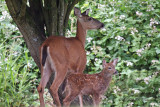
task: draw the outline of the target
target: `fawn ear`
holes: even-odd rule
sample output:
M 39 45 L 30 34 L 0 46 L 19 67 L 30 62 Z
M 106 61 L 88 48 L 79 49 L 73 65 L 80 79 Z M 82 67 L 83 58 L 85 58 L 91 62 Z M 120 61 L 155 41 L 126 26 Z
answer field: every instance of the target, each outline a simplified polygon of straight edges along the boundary
M 90 10 L 88 8 L 86 11 L 81 14 L 84 15 L 88 15 L 88 14 Z
M 102 65 L 104 69 L 106 66 L 106 61 L 103 59 Z
M 113 60 L 112 63 L 115 67 L 118 61 L 118 58 L 117 58 Z
M 74 15 L 78 17 L 82 17 L 81 12 L 81 10 L 79 8 L 75 7 L 74 8 Z

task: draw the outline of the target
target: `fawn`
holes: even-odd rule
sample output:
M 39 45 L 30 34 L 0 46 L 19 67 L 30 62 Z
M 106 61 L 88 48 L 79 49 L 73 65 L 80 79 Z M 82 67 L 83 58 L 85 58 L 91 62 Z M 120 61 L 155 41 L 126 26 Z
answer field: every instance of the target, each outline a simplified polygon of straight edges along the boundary
M 105 63 L 107 62 L 104 60 L 103 61 L 103 69 L 100 73 L 94 74 L 87 74 L 73 73 L 69 75 L 68 76 L 66 80 L 66 84 L 65 91 L 67 95 L 63 101 L 65 107 L 69 106 L 71 102 L 72 101 L 77 97 L 75 96 L 79 96 L 80 106 L 81 107 L 83 107 L 82 95 L 92 95 L 93 102 L 94 106 L 98 106 L 101 100 L 101 97 L 105 92 L 109 86 L 111 80 L 113 75 L 118 73 L 115 68 L 116 65 L 118 61 L 118 58 L 115 59 L 109 63 Z

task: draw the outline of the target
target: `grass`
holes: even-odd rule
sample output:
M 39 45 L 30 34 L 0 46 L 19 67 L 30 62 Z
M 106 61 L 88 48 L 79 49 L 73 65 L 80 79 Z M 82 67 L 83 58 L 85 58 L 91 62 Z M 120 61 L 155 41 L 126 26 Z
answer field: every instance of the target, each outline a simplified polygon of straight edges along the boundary
M 6 42 L 7 40 L 4 41 L 4 42 L 0 44 L 0 87 L 0 107 L 5 107 L 13 106 L 17 107 L 22 106 L 31 106 L 29 105 L 35 106 L 39 105 L 39 102 L 33 102 L 38 99 L 38 94 L 36 90 L 36 87 L 38 83 L 37 76 L 38 72 L 38 69 L 34 71 L 32 70 L 35 69 L 35 65 L 32 59 L 28 55 L 28 51 L 23 48 L 18 45 L 20 43 L 22 43 L 21 40 L 12 40 L 12 45 L 5 45 L 7 44 Z M 25 54 L 21 54 L 23 50 Z

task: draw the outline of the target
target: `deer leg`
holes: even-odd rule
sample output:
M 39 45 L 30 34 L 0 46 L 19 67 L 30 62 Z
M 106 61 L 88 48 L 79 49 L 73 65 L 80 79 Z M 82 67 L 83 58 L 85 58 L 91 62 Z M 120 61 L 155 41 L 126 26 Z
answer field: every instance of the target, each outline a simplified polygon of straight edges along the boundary
M 41 73 L 41 77 L 42 75 L 40 82 L 39 86 L 38 86 L 37 90 L 39 94 L 40 105 L 41 107 L 45 107 L 44 98 L 43 99 L 44 90 L 49 79 L 51 75 L 51 71 L 52 72 L 48 64 L 45 65 L 47 66 L 42 67 L 41 71 L 42 69 Z
M 62 69 L 57 69 L 57 72 L 55 74 L 55 78 L 50 88 L 53 98 L 53 99 L 55 103 L 58 107 L 61 107 L 61 105 L 58 94 L 58 90 L 60 86 L 64 80 L 66 75 L 67 70 L 68 69 L 64 67 L 63 69 L 61 68 Z
M 81 94 L 79 94 L 79 97 L 80 107 L 83 107 L 83 99 Z

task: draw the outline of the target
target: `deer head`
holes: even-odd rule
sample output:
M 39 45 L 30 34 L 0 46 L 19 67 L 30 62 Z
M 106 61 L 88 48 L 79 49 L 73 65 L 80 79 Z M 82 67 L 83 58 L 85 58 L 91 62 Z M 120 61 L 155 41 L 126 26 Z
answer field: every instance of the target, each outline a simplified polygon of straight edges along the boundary
M 89 16 L 88 17 L 89 9 L 88 9 L 84 12 L 82 14 L 80 9 L 75 7 L 74 10 L 75 17 L 76 15 L 78 20 L 79 21 L 84 29 L 99 29 L 104 27 L 104 24 L 97 20 Z
M 107 62 L 103 59 L 103 65 L 102 63 L 103 67 L 103 70 L 106 74 L 112 76 L 110 75 L 118 74 L 118 72 L 115 68 L 116 65 L 118 61 L 118 58 L 115 59 L 109 63 L 105 63 Z

